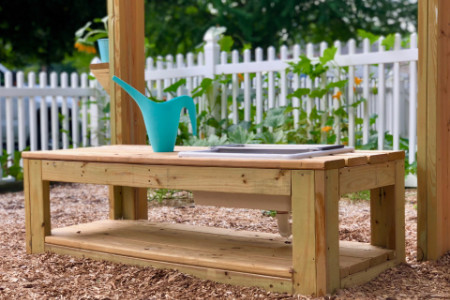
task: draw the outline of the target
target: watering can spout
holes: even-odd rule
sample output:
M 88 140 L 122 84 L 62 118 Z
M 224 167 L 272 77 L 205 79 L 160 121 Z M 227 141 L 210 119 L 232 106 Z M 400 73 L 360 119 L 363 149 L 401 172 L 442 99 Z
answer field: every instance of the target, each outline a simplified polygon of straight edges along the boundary
M 112 77 L 113 81 L 120 85 L 136 102 L 141 110 L 149 139 L 153 149 L 156 152 L 173 152 L 176 139 L 180 117 L 180 113 L 183 108 L 187 108 L 192 126 L 193 134 L 197 135 L 196 116 L 196 108 L 192 98 L 188 96 L 180 96 L 165 102 L 158 103 L 151 100 L 127 83 L 115 76 Z
M 124 89 L 136 102 L 142 111 L 143 111 L 144 103 L 149 102 L 150 104 L 154 102 L 150 102 L 148 98 L 129 84 L 119 78 L 113 75 L 112 80 L 114 81 Z

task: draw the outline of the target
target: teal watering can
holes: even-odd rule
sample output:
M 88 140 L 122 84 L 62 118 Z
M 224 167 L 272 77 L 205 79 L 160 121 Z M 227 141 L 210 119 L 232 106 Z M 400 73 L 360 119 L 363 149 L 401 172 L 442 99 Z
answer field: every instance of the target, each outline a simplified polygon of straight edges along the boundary
M 196 108 L 192 98 L 188 96 L 180 96 L 164 102 L 155 102 L 151 100 L 134 88 L 122 80 L 115 76 L 113 76 L 113 80 L 123 88 L 137 103 L 142 113 L 144 119 L 145 125 L 150 142 L 154 152 L 173 152 L 176 140 L 178 129 L 181 110 L 184 107 L 188 109 L 194 135 L 197 135 L 196 116 Z

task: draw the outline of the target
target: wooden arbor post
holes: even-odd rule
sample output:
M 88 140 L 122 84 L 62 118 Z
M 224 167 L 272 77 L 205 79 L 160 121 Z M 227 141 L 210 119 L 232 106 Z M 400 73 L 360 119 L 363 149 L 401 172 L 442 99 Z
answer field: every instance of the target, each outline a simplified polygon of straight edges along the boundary
M 419 58 L 418 79 L 419 83 L 418 104 L 418 238 L 418 260 L 437 259 L 450 249 L 450 121 L 450 0 L 419 0 Z
M 144 94 L 145 88 L 144 72 L 145 66 L 144 39 L 144 0 L 108 0 L 109 34 L 109 55 L 110 59 L 109 68 L 110 78 L 115 75 L 127 82 Z M 111 144 L 146 144 L 145 126 L 139 108 L 131 97 L 110 79 L 111 135 Z M 131 188 L 127 187 L 110 186 L 110 218 L 115 219 L 121 218 L 130 219 L 147 219 L 147 194 L 146 189 Z

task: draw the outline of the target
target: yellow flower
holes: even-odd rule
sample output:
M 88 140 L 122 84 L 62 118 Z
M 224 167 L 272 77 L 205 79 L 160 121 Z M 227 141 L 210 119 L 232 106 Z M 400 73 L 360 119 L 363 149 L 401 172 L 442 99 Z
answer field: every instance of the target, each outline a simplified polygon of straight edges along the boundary
M 243 82 L 244 80 L 244 78 L 242 74 L 240 73 L 237 74 L 239 83 Z
M 360 85 L 362 83 L 363 79 L 356 77 L 355 76 L 354 81 L 356 85 Z
M 342 95 L 342 93 L 339 89 L 332 97 L 334 99 L 340 100 Z
M 90 45 L 86 45 L 78 42 L 76 42 L 74 46 L 79 52 L 93 53 L 93 54 L 97 53 L 96 48 Z
M 328 132 L 333 128 L 330 126 L 324 126 L 324 128 L 323 126 L 321 130 L 324 132 Z

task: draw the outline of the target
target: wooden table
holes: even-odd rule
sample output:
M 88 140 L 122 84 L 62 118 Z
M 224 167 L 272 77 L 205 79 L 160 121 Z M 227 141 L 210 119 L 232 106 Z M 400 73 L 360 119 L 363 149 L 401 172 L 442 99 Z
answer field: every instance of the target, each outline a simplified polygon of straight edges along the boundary
M 47 251 L 138 265 L 150 265 L 160 268 L 172 268 L 204 278 L 240 285 L 256 285 L 270 290 L 304 294 L 323 295 L 339 288 L 363 283 L 373 278 L 381 272 L 405 260 L 404 205 L 404 153 L 383 151 L 357 152 L 353 153 L 297 160 L 266 160 L 179 158 L 176 153 L 152 153 L 150 146 L 131 146 L 123 145 L 51 151 L 24 152 L 24 173 L 27 253 L 40 253 Z M 140 213 L 127 215 L 126 211 L 147 210 L 146 206 L 127 202 L 126 187 L 192 190 L 206 204 L 292 211 L 292 240 L 274 234 L 172 224 L 157 224 L 142 220 L 134 220 Z M 110 195 L 110 219 L 51 230 L 50 218 L 49 181 L 103 184 L 123 187 L 120 195 Z M 371 244 L 339 241 L 338 203 L 341 195 L 362 190 L 371 190 Z M 179 146 L 176 151 L 193 149 Z M 246 201 L 232 201 L 238 198 Z

